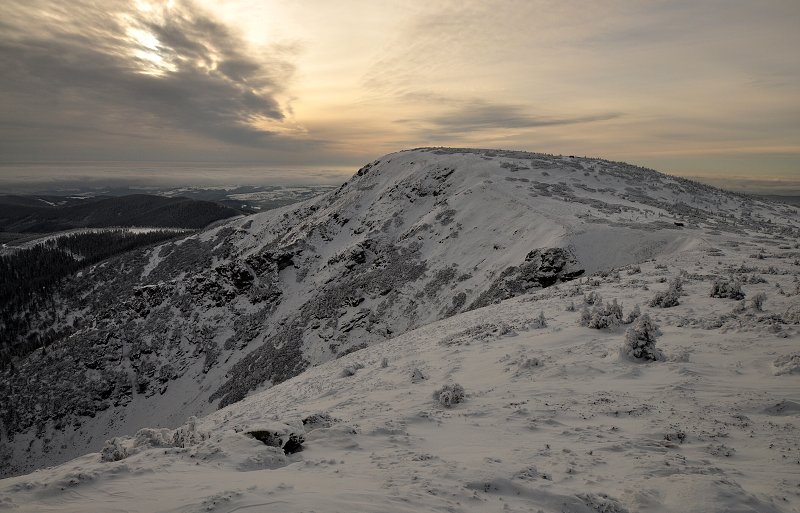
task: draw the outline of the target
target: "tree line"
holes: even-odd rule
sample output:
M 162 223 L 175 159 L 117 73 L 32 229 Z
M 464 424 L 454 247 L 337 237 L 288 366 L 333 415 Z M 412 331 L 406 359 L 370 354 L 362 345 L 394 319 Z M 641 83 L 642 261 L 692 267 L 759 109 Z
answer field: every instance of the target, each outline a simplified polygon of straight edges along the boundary
M 116 255 L 140 247 L 157 243 L 183 234 L 175 231 L 163 230 L 136 233 L 129 230 L 121 229 L 112 231 L 77 233 L 55 238 L 29 248 L 0 256 L 0 370 L 10 366 L 12 357 L 25 355 L 52 342 L 59 335 L 52 328 L 46 332 L 31 332 L 31 320 L 39 316 L 50 316 L 55 323 L 57 316 L 57 306 L 53 299 L 53 292 L 65 278 L 84 268 Z

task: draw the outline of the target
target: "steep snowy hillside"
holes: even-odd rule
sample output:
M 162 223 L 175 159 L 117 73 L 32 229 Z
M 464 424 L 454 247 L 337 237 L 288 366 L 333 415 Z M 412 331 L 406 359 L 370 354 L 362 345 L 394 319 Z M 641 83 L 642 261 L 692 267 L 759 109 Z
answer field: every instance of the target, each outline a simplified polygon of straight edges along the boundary
M 182 240 L 100 264 L 67 283 L 52 307 L 39 310 L 30 331 L 46 334 L 56 342 L 19 360 L 0 380 L 2 424 L 2 471 L 7 475 L 62 461 L 101 447 L 105 439 L 147 426 L 177 427 L 189 416 L 207 413 L 297 375 L 301 371 L 441 319 L 525 294 L 590 273 L 682 251 L 708 249 L 718 240 L 734 240 L 754 234 L 773 240 L 798 236 L 798 211 L 796 207 L 762 202 L 632 166 L 595 159 L 485 150 L 418 149 L 389 155 L 364 167 L 340 189 L 300 204 L 237 220 Z
M 322 365 L 199 420 L 192 419 L 177 429 L 147 429 L 108 441 L 101 453 L 92 453 L 56 467 L 0 481 L 0 506 L 13 511 L 105 512 L 194 511 L 346 512 L 352 511 L 411 512 L 419 511 L 588 513 L 683 512 L 787 513 L 800 511 L 800 354 L 797 342 L 800 325 L 800 261 L 797 240 L 756 233 L 717 233 L 706 238 L 706 244 L 643 263 L 561 284 L 436 322 Z M 626 329 L 642 329 L 645 314 L 661 328 L 647 331 L 655 340 L 656 361 L 634 360 L 623 351 Z

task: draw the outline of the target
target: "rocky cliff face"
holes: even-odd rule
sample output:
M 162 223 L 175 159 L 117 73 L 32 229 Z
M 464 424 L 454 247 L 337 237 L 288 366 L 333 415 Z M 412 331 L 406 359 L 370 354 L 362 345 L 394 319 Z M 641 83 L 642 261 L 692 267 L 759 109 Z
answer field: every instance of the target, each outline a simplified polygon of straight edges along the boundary
M 34 315 L 32 330 L 53 330 L 56 342 L 18 363 L 0 379 L 3 455 L 11 473 L 62 460 L 97 447 L 110 436 L 145 426 L 180 425 L 187 417 L 238 401 L 251 392 L 283 381 L 310 367 L 384 340 L 430 322 L 579 277 L 585 272 L 625 264 L 698 242 L 704 230 L 743 230 L 756 225 L 780 236 L 795 229 L 779 221 L 782 208 L 631 166 L 600 160 L 484 150 L 421 149 L 392 154 L 367 165 L 339 189 L 303 203 L 233 221 L 197 235 L 106 261 L 69 280 L 56 300 L 56 311 Z

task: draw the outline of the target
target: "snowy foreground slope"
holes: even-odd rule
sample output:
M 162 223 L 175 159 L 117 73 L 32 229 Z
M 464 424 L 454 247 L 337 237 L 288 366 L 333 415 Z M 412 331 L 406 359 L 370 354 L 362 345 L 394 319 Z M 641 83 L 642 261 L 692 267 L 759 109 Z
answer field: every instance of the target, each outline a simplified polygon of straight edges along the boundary
M 419 327 L 584 276 L 655 257 L 671 264 L 673 256 L 692 250 L 711 266 L 719 248 L 730 257 L 764 266 L 776 254 L 796 259 L 799 216 L 795 207 L 760 201 L 628 165 L 596 159 L 489 150 L 420 149 L 391 154 L 365 166 L 341 188 L 303 203 L 232 221 L 205 232 L 99 264 L 66 284 L 63 292 L 31 322 L 31 330 L 53 338 L 47 349 L 21 357 L 15 372 L 0 374 L 0 475 L 8 476 L 59 463 L 102 447 L 107 439 L 148 427 L 176 428 L 192 415 L 204 415 L 359 349 L 390 340 Z M 731 273 L 722 265 L 707 269 L 709 276 Z M 784 283 L 786 299 L 796 298 L 793 283 Z M 791 318 L 769 321 L 793 327 Z
M 723 237 L 702 247 L 562 285 L 451 317 L 322 365 L 176 430 L 146 430 L 108 442 L 103 454 L 91 453 L 59 466 L 0 481 L 0 509 L 16 511 L 132 512 L 136 511 L 403 512 L 432 511 L 607 512 L 800 512 L 800 371 L 797 246 L 763 236 Z M 662 327 L 657 343 L 666 360 L 645 363 L 621 356 L 624 326 L 595 330 L 579 325 L 585 297 L 621 302 L 626 317 L 636 304 Z M 304 437 L 301 451 L 288 454 L 247 434 L 286 429 Z M 719 275 L 738 278 L 748 301 L 709 297 L 713 279 Z M 679 274 L 683 283 L 677 306 L 661 308 L 646 305 Z M 457 382 L 466 391 L 464 401 L 447 408 L 433 397 L 434 390 Z M 761 312 L 750 300 L 766 293 Z M 548 326 L 538 327 L 539 312 L 543 312 Z

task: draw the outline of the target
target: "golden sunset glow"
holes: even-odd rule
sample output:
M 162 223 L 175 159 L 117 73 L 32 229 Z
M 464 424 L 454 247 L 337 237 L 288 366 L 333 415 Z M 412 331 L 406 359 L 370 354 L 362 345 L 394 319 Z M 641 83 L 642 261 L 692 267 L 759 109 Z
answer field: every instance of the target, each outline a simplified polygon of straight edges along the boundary
M 388 151 L 427 145 L 495 147 L 598 156 L 652 166 L 674 174 L 711 177 L 746 176 L 800 181 L 800 63 L 795 52 L 800 46 L 800 5 L 793 1 L 755 2 L 649 2 L 630 0 L 596 2 L 502 1 L 443 2 L 232 0 L 110 2 L 102 5 L 81 1 L 68 10 L 56 1 L 11 2 L 2 36 L 17 70 L 35 62 L 35 52 L 49 44 L 68 52 L 63 63 L 4 77 L 10 123 L 36 113 L 33 103 L 11 97 L 30 94 L 31 77 L 58 83 L 76 109 L 98 111 L 92 129 L 121 145 L 120 132 L 130 131 L 139 153 L 157 159 L 215 159 L 220 148 L 242 160 L 305 165 L 356 165 Z M 107 140 L 98 147 L 71 131 L 43 146 L 43 127 L 26 135 L 16 131 L 14 147 L 2 147 L 8 160 L 106 159 L 115 155 Z M 66 109 L 54 115 L 59 126 L 87 122 Z M 127 126 L 109 126 L 120 117 L 130 120 Z M 129 80 L 131 70 L 143 80 Z

